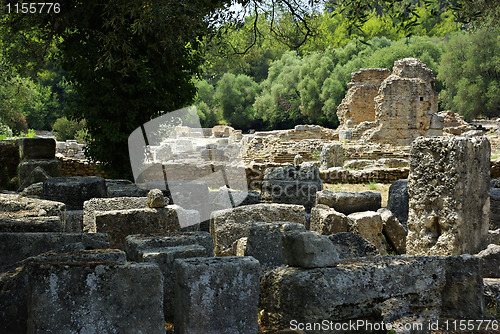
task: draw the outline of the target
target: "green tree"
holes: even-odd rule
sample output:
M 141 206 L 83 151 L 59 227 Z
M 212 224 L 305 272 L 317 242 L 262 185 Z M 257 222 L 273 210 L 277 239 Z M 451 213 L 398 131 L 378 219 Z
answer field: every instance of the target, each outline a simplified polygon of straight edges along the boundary
M 443 82 L 444 88 L 440 97 L 445 106 L 461 114 L 468 120 L 481 116 L 492 117 L 500 117 L 500 42 L 498 29 L 482 29 L 471 33 L 456 33 L 445 44 L 445 50 L 439 68 L 438 79 Z
M 259 86 L 250 77 L 243 74 L 235 75 L 231 73 L 225 73 L 219 81 L 216 88 L 214 98 L 217 104 L 221 109 L 224 120 L 228 122 L 228 124 L 236 128 L 246 130 L 252 128 L 253 122 L 255 118 L 255 111 L 253 106 L 256 97 L 259 91 Z

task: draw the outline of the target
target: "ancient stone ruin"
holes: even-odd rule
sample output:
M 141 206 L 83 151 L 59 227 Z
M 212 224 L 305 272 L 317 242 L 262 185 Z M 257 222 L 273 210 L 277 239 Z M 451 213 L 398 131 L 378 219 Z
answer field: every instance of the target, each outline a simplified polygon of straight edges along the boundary
M 438 109 L 437 94 L 434 89 L 434 78 L 430 69 L 417 58 L 405 58 L 394 63 L 392 74 L 386 69 L 366 69 L 352 74 L 352 79 L 349 85 L 349 90 L 338 109 L 338 117 L 341 122 L 340 129 L 344 131 L 343 136 L 347 139 L 361 139 L 365 141 L 398 145 L 408 145 L 416 138 L 420 136 L 437 136 L 442 135 L 443 123 L 443 117 L 437 115 Z

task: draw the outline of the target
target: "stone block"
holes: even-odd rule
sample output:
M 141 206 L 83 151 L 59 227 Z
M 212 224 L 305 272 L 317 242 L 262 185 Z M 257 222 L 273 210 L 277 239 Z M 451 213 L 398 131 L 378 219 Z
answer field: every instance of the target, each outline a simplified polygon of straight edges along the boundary
M 92 177 L 57 177 L 46 180 L 43 184 L 43 193 L 44 199 L 59 201 L 65 203 L 68 210 L 82 210 L 84 202 L 93 198 L 101 198 L 107 196 L 107 190 L 105 181 L 103 178 L 90 176 Z
M 19 146 L 21 159 L 26 160 L 55 159 L 56 143 L 53 138 L 37 138 L 22 138 L 17 140 Z
M 382 233 L 383 229 L 383 223 L 381 215 L 379 213 L 372 211 L 366 211 L 350 214 L 348 217 L 350 221 L 350 232 L 352 232 L 360 235 L 367 240 L 374 244 L 378 251 L 383 255 L 387 254 L 386 247 L 383 241 L 383 237 Z
M 32 172 L 37 168 L 41 168 L 47 174 L 52 177 L 58 177 L 62 175 L 62 163 L 59 159 L 46 160 L 25 160 L 20 162 L 18 169 L 19 185 L 22 185 L 29 177 Z
M 248 238 L 246 237 L 245 237 L 238 239 L 233 245 L 233 253 L 237 256 L 245 256 L 246 249 L 247 245 Z
M 153 189 L 151 190 L 150 190 L 147 196 L 147 204 L 146 202 L 147 207 L 152 208 L 162 208 L 166 205 L 168 204 L 168 198 L 166 201 L 161 190 L 157 189 Z
M 82 210 L 68 210 L 65 214 L 66 216 L 63 231 L 69 233 L 82 233 L 83 231 L 83 223 L 84 211 Z
M 261 281 L 260 306 L 263 310 L 260 320 L 263 325 L 279 329 L 290 328 L 291 320 L 300 323 L 312 323 L 326 321 L 336 323 L 343 323 L 360 319 L 378 322 L 385 321 L 381 309 L 387 300 L 396 299 L 408 305 L 407 312 L 408 316 L 436 319 L 439 315 L 441 303 L 441 291 L 445 284 L 445 273 L 440 258 L 424 258 L 382 257 L 377 259 L 363 260 L 327 268 L 301 269 L 286 267 L 281 267 L 265 274 Z M 314 334 L 322 331 L 309 331 Z
M 464 319 L 483 319 L 485 312 L 485 306 L 483 292 L 483 282 L 480 267 L 481 264 L 479 258 L 472 255 L 462 255 L 460 256 L 451 256 L 441 258 L 445 272 L 446 283 L 442 291 L 442 302 L 441 317 L 447 318 Z
M 381 216 L 383 224 L 383 230 L 382 232 L 390 246 L 391 246 L 400 254 L 406 254 L 406 231 L 403 226 L 391 211 L 385 208 L 382 208 L 377 211 Z
M 214 257 L 214 243 L 213 238 L 208 232 L 169 232 L 160 234 L 144 235 L 146 234 L 136 235 L 129 235 L 126 239 L 126 243 L 125 250 L 129 261 L 140 261 L 143 253 L 149 249 L 157 249 L 162 248 L 183 246 L 198 245 L 202 246 L 206 251 L 208 257 Z
M 322 150 L 320 154 L 320 169 L 327 169 L 333 167 L 342 167 L 344 163 L 344 155 L 343 148 L 340 142 L 333 142 L 335 143 L 330 143 L 323 145 Z
M 96 211 L 95 216 L 96 232 L 108 234 L 111 248 L 125 249 L 125 238 L 129 235 L 141 234 L 162 233 L 172 231 L 194 231 L 199 230 L 199 213 L 193 210 L 185 210 L 176 205 L 170 205 L 163 208 L 153 208 L 106 211 Z
M 96 232 L 95 221 L 95 211 L 111 211 L 116 210 L 135 209 L 146 208 L 147 197 L 120 197 L 118 198 L 94 198 L 84 202 L 83 208 L 84 212 L 83 221 L 83 232 Z
M 480 259 L 481 263 L 481 276 L 491 278 L 500 278 L 500 245 L 490 244 L 487 248 L 476 255 Z
M 498 229 L 500 228 L 500 189 L 494 188 L 495 189 L 490 189 L 490 203 L 489 224 L 489 229 L 493 230 Z
M 20 160 L 19 152 L 19 148 L 15 140 L 0 140 L 0 166 L 2 166 L 2 173 L 0 177 L 0 188 L 5 189 L 15 190 L 14 185 L 10 184 L 12 179 L 18 174 L 17 170 Z
M 148 190 L 140 188 L 129 180 L 111 179 L 105 179 L 107 188 L 107 198 L 120 197 L 146 197 L 148 193 Z
M 265 202 L 291 204 L 304 205 L 308 212 L 314 205 L 316 192 L 323 190 L 322 182 L 319 176 L 319 169 L 314 166 L 287 166 L 285 167 L 270 167 L 265 170 L 264 178 L 261 184 L 261 200 Z
M 132 264 L 110 264 L 106 262 L 75 263 L 65 262 L 33 264 L 28 269 L 29 274 L 28 317 L 27 333 L 63 333 L 67 334 L 86 333 L 165 333 L 162 305 L 162 274 L 156 265 L 144 263 Z
M 319 205 L 311 209 L 310 226 L 309 230 L 317 232 L 324 235 L 329 235 L 341 232 L 347 232 L 349 229 L 349 221 L 346 215 L 342 213 L 336 211 L 324 205 Z
M 210 221 L 210 233 L 213 235 L 215 244 L 215 256 L 221 256 L 234 255 L 232 246 L 235 241 L 243 237 L 247 237 L 250 228 L 254 222 L 287 222 L 298 223 L 304 225 L 306 224 L 305 210 L 303 206 L 299 205 L 283 204 L 266 204 L 247 205 L 231 209 L 221 210 L 213 212 Z
M 36 217 L 14 217 L 12 218 L 4 216 L 0 214 L 0 232 L 14 232 L 18 233 L 35 232 L 61 232 L 63 228 L 60 217 L 58 216 Z
M 490 210 L 489 202 L 490 164 L 490 143 L 485 137 L 466 138 L 462 137 L 433 137 L 431 138 L 417 138 L 412 145 L 410 155 L 410 171 L 408 183 L 409 200 L 409 209 L 407 247 L 407 253 L 414 255 L 443 255 L 474 254 L 485 244 L 489 227 L 488 214 Z
M 182 259 L 196 257 L 209 257 L 210 255 L 208 251 L 203 247 L 196 244 L 183 246 L 167 247 L 155 249 L 147 249 L 142 252 L 142 262 L 147 262 L 157 264 L 161 271 L 163 276 L 163 308 L 165 319 L 172 321 L 174 320 L 174 314 L 175 276 L 174 263 L 175 259 Z
M 497 230 L 489 230 L 488 233 L 487 243 L 490 244 L 495 244 L 500 245 L 500 229 L 495 229 Z
M 372 192 L 355 193 L 345 192 L 332 192 L 327 190 L 323 190 L 316 193 L 316 205 L 323 204 L 328 206 L 334 209 L 338 212 L 348 215 L 352 213 L 366 211 L 377 211 L 381 206 L 381 194 Z
M 350 130 L 340 130 L 339 133 L 339 139 L 342 143 L 344 141 L 348 141 L 352 140 L 352 131 Z
M 30 185 L 20 192 L 20 195 L 24 197 L 28 197 L 38 199 L 42 199 L 43 195 L 43 182 L 38 182 L 40 183 L 35 183 Z
M 295 223 L 280 222 L 278 223 L 264 223 L 256 222 L 252 224 L 249 232 L 244 253 L 245 256 L 251 256 L 258 260 L 261 265 L 266 267 L 273 266 L 278 266 L 286 264 L 282 248 L 282 237 L 285 233 L 295 231 L 306 231 L 304 225 Z
M 57 233 L 5 233 L 0 233 L 0 268 L 14 265 L 17 262 L 39 254 L 59 249 L 65 246 L 78 243 L 83 245 L 89 249 L 94 249 L 109 248 L 106 234 Z
M 308 232 L 292 232 L 284 233 L 282 237 L 282 242 L 283 254 L 287 265 L 292 267 L 309 268 L 318 268 L 335 266 L 339 261 L 339 255 L 335 247 L 327 237 L 314 232 L 306 231 Z
M 26 178 L 21 185 L 17 191 L 17 192 L 21 192 L 28 187 L 33 184 L 45 181 L 46 180 L 51 177 L 44 170 L 43 168 L 39 167 L 35 167 L 32 171 Z
M 495 314 L 500 314 L 500 279 L 485 278 L 484 280 L 483 278 L 485 304 L 488 310 L 497 313 Z
M 195 258 L 180 260 L 176 260 L 175 318 L 175 333 L 184 333 L 231 334 L 235 333 L 246 334 L 255 334 L 258 330 L 257 318 L 259 298 L 259 262 L 251 257 L 224 257 L 220 258 Z
M 27 259 L 15 269 L 0 275 L 0 333 L 26 333 L 27 329 L 28 307 L 27 308 L 28 294 L 28 274 L 25 267 L 31 263 L 62 262 L 91 262 L 100 261 L 121 263 L 125 263 L 125 253 L 120 251 L 107 249 L 105 250 L 100 249 L 98 250 L 81 250 L 68 253 L 44 253 Z M 82 248 L 85 245 L 81 244 Z
M 340 233 L 333 234 L 328 237 L 336 249 L 339 256 L 339 261 L 351 260 L 364 257 L 372 257 L 380 254 L 375 246 L 370 242 L 358 234 L 350 232 L 342 232 Z
M 407 225 L 409 206 L 408 183 L 408 179 L 403 179 L 394 182 L 389 188 L 389 192 L 387 205 L 387 209 L 389 209 L 404 227 L 407 230 Z

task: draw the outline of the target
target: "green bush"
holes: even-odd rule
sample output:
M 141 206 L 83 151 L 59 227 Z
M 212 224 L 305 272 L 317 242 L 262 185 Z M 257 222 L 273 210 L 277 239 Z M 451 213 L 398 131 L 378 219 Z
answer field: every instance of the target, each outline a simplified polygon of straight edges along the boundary
M 78 132 L 84 129 L 85 125 L 85 121 L 79 121 L 69 120 L 65 117 L 60 117 L 62 118 L 58 118 L 52 127 L 53 133 L 58 141 L 65 141 L 69 139 L 76 139 Z M 78 136 L 81 138 L 83 136 L 81 132 Z
M 4 137 L 4 139 L 8 137 L 12 137 L 13 135 L 13 133 L 9 126 L 8 126 L 4 124 L 0 123 L 0 138 Z

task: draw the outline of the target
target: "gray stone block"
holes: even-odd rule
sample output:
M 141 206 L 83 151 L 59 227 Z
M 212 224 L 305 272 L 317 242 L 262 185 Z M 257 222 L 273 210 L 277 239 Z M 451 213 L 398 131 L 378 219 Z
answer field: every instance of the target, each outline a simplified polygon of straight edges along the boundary
M 0 275 L 0 333 L 26 333 L 27 329 L 28 309 L 27 305 L 28 297 L 28 274 L 26 269 L 26 265 L 32 263 L 57 262 L 93 262 L 97 261 L 125 263 L 125 253 L 115 250 L 101 250 L 81 250 L 69 253 L 44 253 L 27 259 L 22 262 L 18 268 Z M 82 248 L 85 245 L 81 244 Z
M 23 184 L 30 176 L 30 175 L 36 168 L 40 168 L 51 177 L 60 177 L 62 174 L 62 162 L 56 158 L 51 160 L 24 160 L 20 162 L 18 169 L 19 185 Z
M 485 306 L 483 292 L 483 279 L 481 275 L 479 258 L 472 255 L 463 255 L 461 256 L 455 256 L 441 257 L 442 265 L 445 271 L 446 283 L 442 291 L 442 300 L 441 317 L 446 317 L 458 319 L 483 319 L 485 312 Z
M 487 248 L 476 255 L 480 259 L 481 263 L 481 276 L 489 278 L 500 278 L 500 245 L 490 244 Z
M 74 334 L 79 333 L 165 333 L 162 304 L 162 274 L 156 265 L 144 263 L 132 264 L 110 264 L 106 262 L 78 263 L 62 262 L 31 264 L 28 269 L 29 276 L 28 313 L 28 333 Z
M 16 140 L 19 146 L 21 159 L 23 160 L 34 159 L 54 159 L 56 150 L 56 141 L 52 138 L 41 138 L 23 138 Z
M 489 225 L 489 229 L 493 230 L 498 229 L 500 228 L 500 189 L 490 189 L 490 204 Z
M 207 252 L 208 257 L 214 257 L 214 244 L 213 237 L 207 232 L 200 231 L 198 232 L 170 232 L 159 234 L 153 234 L 149 235 L 145 234 L 137 235 L 129 235 L 126 239 L 126 243 L 125 250 L 129 261 L 140 261 L 143 253 L 149 249 L 157 249 L 162 248 L 183 246 L 198 245 L 202 246 Z
M 272 223 L 266 223 L 256 222 L 252 224 L 249 232 L 244 253 L 245 256 L 251 256 L 258 260 L 261 265 L 266 267 L 273 266 L 278 266 L 286 264 L 282 248 L 282 237 L 284 233 L 295 231 L 306 231 L 304 225 L 295 223 L 280 222 Z
M 312 323 L 326 321 L 336 323 L 343 323 L 360 319 L 379 322 L 387 320 L 382 315 L 387 300 L 394 299 L 408 305 L 406 316 L 421 317 L 434 320 L 439 316 L 441 303 L 441 290 L 445 284 L 445 271 L 439 258 L 425 258 L 381 257 L 377 259 L 363 260 L 327 268 L 303 269 L 280 267 L 264 275 L 261 281 L 260 306 L 263 310 L 260 320 L 263 325 L 279 329 L 289 328 L 291 320 L 300 323 Z M 311 333 L 323 333 L 320 331 L 311 331 Z
M 335 143 L 330 143 L 323 145 L 322 150 L 320 156 L 320 164 L 321 162 L 320 169 L 327 169 L 331 167 L 342 167 L 344 163 L 344 155 L 343 148 L 340 142 L 333 142 Z
M 348 215 L 352 213 L 366 211 L 377 211 L 381 206 L 381 193 L 365 192 L 361 193 L 335 192 L 324 190 L 316 193 L 316 205 L 323 204 L 329 206 L 337 211 Z
M 321 179 L 319 177 L 319 171 L 318 167 L 312 166 L 288 166 L 284 167 L 272 167 L 266 169 L 263 180 L 261 184 L 261 200 L 265 202 L 304 205 L 306 211 L 310 211 L 315 202 L 315 195 L 317 191 L 321 191 L 323 187 Z
M 485 304 L 488 310 L 492 312 L 496 312 L 496 314 L 500 314 L 500 279 L 484 278 L 483 280 L 484 288 L 484 292 Z
M 96 232 L 95 219 L 95 215 L 96 211 L 111 211 L 116 210 L 135 209 L 146 208 L 147 198 L 145 197 L 121 197 L 117 198 L 94 198 L 84 202 L 83 208 L 84 212 L 83 221 L 83 232 Z
M 251 257 L 223 257 L 219 258 L 194 258 L 182 260 L 176 260 L 175 318 L 175 333 L 181 333 L 234 334 L 255 334 L 258 330 L 257 318 L 259 298 L 259 262 Z
M 500 229 L 495 229 L 497 230 L 489 230 L 488 232 L 487 243 L 490 244 L 495 244 L 500 245 Z
M 328 207 L 329 206 L 321 205 L 321 204 L 311 209 L 310 226 L 309 230 L 317 232 L 324 235 L 329 235 L 342 232 L 347 232 L 349 229 L 349 221 L 346 215 Z
M 0 233 L 0 273 L 2 268 L 14 265 L 17 262 L 39 254 L 59 249 L 67 245 L 78 243 L 82 244 L 89 249 L 100 249 L 109 247 L 106 235 L 101 233 L 95 234 L 67 233 Z
M 303 206 L 299 205 L 283 204 L 263 204 L 249 205 L 243 206 L 232 209 L 221 210 L 213 212 L 210 221 L 210 233 L 214 236 L 215 248 L 215 255 L 220 256 L 235 255 L 232 247 L 234 242 L 243 237 L 247 237 L 250 228 L 254 222 L 275 222 L 280 221 L 298 223 L 304 225 L 306 224 L 305 210 Z
M 328 238 L 315 232 L 289 232 L 283 234 L 282 241 L 283 254 L 286 262 L 289 266 L 305 268 L 318 268 L 335 266 L 339 261 L 339 255 L 336 248 Z
M 408 179 L 402 179 L 394 182 L 389 188 L 389 192 L 387 205 L 387 209 L 389 209 L 404 227 L 406 230 L 407 228 L 406 224 L 408 219 L 409 204 L 408 185 Z
M 63 228 L 60 217 L 59 216 L 37 217 L 17 217 L 11 218 L 0 215 L 0 232 L 15 232 L 19 233 L 34 232 L 61 232 Z
M 35 167 L 30 174 L 26 177 L 21 185 L 17 191 L 17 192 L 21 192 L 33 184 L 42 182 L 50 178 L 50 175 L 46 173 L 44 169 L 40 167 Z
M 342 232 L 340 233 L 333 234 L 328 237 L 336 249 L 339 256 L 339 261 L 351 260 L 364 257 L 371 257 L 379 255 L 377 248 L 370 242 L 358 234 L 353 233 L 349 232 Z
M 391 211 L 385 208 L 382 208 L 377 211 L 381 216 L 383 224 L 383 234 L 390 245 L 400 254 L 406 254 L 406 230 L 397 218 L 393 214 Z
M 140 188 L 130 181 L 128 180 L 124 180 L 106 179 L 107 193 L 107 198 L 120 197 L 146 197 L 148 193 L 148 190 Z
M 410 154 L 410 172 L 408 181 L 409 207 L 407 247 L 407 253 L 413 255 L 439 255 L 443 256 L 463 254 L 474 254 L 483 248 L 487 238 L 489 223 L 490 144 L 487 138 L 483 137 L 466 138 L 462 137 L 421 137 L 412 142 Z
M 44 199 L 59 201 L 65 203 L 68 210 L 82 210 L 84 202 L 93 198 L 107 197 L 107 190 L 105 180 L 101 177 L 91 177 L 61 177 L 51 178 L 43 182 L 43 195 Z
M 164 315 L 166 320 L 174 321 L 175 272 L 174 263 L 175 259 L 182 259 L 196 257 L 209 257 L 210 255 L 208 251 L 203 247 L 194 243 L 193 245 L 179 246 L 144 250 L 142 253 L 142 262 L 156 263 L 161 270 L 163 277 L 163 290 L 164 296 L 163 305 Z
M 83 221 L 84 211 L 82 210 L 68 210 L 67 212 L 66 210 L 66 215 L 64 227 L 64 232 L 71 233 L 82 233 L 83 231 Z
M 124 210 L 104 211 L 106 212 L 96 211 L 95 216 L 96 232 L 108 234 L 111 247 L 120 249 L 124 249 L 125 243 L 125 239 L 128 235 L 141 234 L 162 233 L 172 231 L 195 231 L 199 230 L 199 213 L 193 210 L 185 210 L 176 205 L 170 205 L 163 208 L 152 208 Z M 189 224 L 185 225 L 188 221 Z

